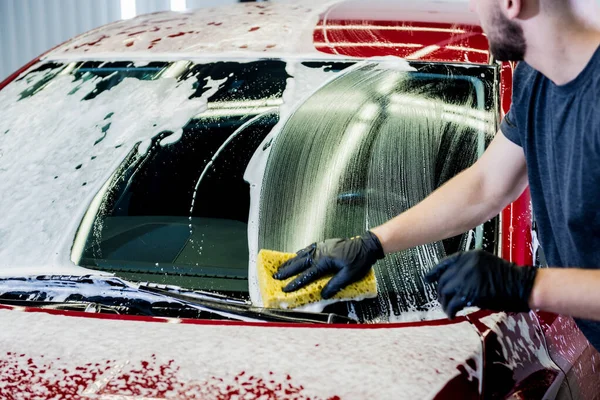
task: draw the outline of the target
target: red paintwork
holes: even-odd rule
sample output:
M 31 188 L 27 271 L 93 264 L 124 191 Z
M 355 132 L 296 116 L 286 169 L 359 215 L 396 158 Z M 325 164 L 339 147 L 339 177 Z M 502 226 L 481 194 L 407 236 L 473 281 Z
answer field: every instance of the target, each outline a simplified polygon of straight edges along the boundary
M 434 398 L 434 400 L 455 400 L 459 395 L 461 400 L 474 400 L 480 398 L 479 387 L 479 383 L 476 379 L 469 380 L 467 376 L 468 374 L 462 366 L 457 369 L 462 373 L 450 381 Z
M 386 56 L 390 55 L 410 59 L 417 59 L 426 61 L 465 62 L 487 64 L 489 60 L 487 41 L 480 28 L 475 26 L 440 23 L 385 21 L 356 21 L 329 20 L 320 22 L 314 32 L 315 47 L 325 53 L 359 57 Z M 414 29 L 418 30 L 420 34 L 416 35 Z
M 41 56 L 32 60 L 16 71 L 1 82 L 0 83 L 0 90 L 1 90 L 20 75 L 34 65 L 39 62 Z
M 501 254 L 503 258 L 521 265 L 533 265 L 532 242 L 532 237 L 531 233 L 532 225 L 532 213 L 530 203 L 530 194 L 528 188 L 519 198 L 505 209 L 502 214 L 502 229 L 503 233 Z M 512 98 L 512 94 L 513 72 L 516 64 L 504 62 L 501 67 L 500 104 L 502 117 L 509 112 Z
M 476 15 L 469 11 L 465 4 L 458 3 L 452 4 L 437 2 L 386 2 L 374 0 L 367 8 L 356 1 L 345 2 L 333 7 L 322 16 L 314 32 L 314 42 L 317 49 L 326 53 L 362 57 L 384 56 L 389 55 L 418 60 L 448 62 L 464 62 L 489 64 L 489 52 L 487 40 L 478 23 Z
M 380 15 L 374 6 L 364 11 L 367 17 L 353 18 L 345 16 L 343 7 L 337 7 L 321 19 L 313 31 L 315 48 L 324 53 L 360 57 L 386 56 L 390 55 L 428 61 L 489 63 L 487 40 L 480 27 L 466 23 L 454 24 L 452 20 L 440 21 L 444 16 L 435 15 L 436 21 L 413 20 L 396 17 L 403 14 L 391 14 L 382 18 L 369 15 Z M 532 313 L 527 316 L 530 329 L 545 333 L 547 346 L 554 361 L 563 369 L 574 366 L 568 383 L 584 396 L 598 395 L 596 375 L 585 372 L 600 368 L 600 356 L 591 348 L 571 319 L 546 313 Z M 531 213 L 529 192 L 527 189 L 520 198 L 502 212 L 502 257 L 522 265 L 532 264 L 531 237 Z M 100 394 L 158 397 L 170 388 L 184 396 L 191 388 L 181 386 L 173 376 L 178 367 L 172 362 L 165 364 L 150 360 L 128 372 L 128 387 L 114 387 L 107 385 Z M 490 313 L 485 310 L 452 320 L 445 320 L 390 324 L 317 326 L 328 329 L 381 329 L 449 325 L 469 320 L 481 335 L 484 348 L 484 360 L 490 368 L 503 361 L 495 358 L 501 354 L 497 346 L 497 336 L 481 323 L 480 319 Z M 241 371 L 229 385 L 227 392 L 218 399 L 260 394 L 269 399 L 288 397 L 303 399 L 302 386 L 293 383 L 290 377 L 283 381 L 257 382 Z M 558 374 L 556 369 L 543 367 L 537 359 L 530 364 L 519 366 L 504 385 L 513 385 L 505 395 L 512 391 L 513 398 L 535 398 L 547 388 Z M 104 365 L 96 363 L 79 367 L 69 375 L 71 380 L 61 383 L 48 381 L 46 387 L 50 394 L 60 397 L 78 394 L 79 386 L 93 383 L 98 376 L 113 366 L 114 361 L 106 360 Z M 10 371 L 14 379 L 38 379 L 36 373 L 50 368 L 58 360 L 50 360 L 36 365 L 27 354 L 9 354 L 0 355 L 0 371 Z M 460 398 L 478 398 L 478 380 L 469 380 L 464 368 L 455 379 L 449 382 L 436 398 L 441 399 Z M 17 308 L 21 311 L 75 317 L 166 323 L 174 321 L 161 318 L 37 309 L 33 308 Z M 505 63 L 501 67 L 500 96 L 502 116 L 509 110 L 511 102 L 512 76 L 514 65 Z M 312 328 L 318 325 L 277 324 L 181 319 L 177 323 L 200 325 L 227 325 L 299 328 Z M 223 384 L 222 379 L 214 377 L 214 381 L 201 382 L 194 390 L 214 391 Z M 39 61 L 40 57 L 32 61 L 0 83 L 0 90 L 26 70 Z M 11 380 L 0 386 L 0 398 L 11 397 Z M 489 387 L 494 378 L 488 368 L 482 378 L 484 388 Z M 17 360 L 28 358 L 29 370 L 19 369 Z M 514 333 L 504 323 L 500 331 L 509 336 Z M 92 47 L 105 37 L 101 37 L 99 41 L 84 44 Z M 181 32 L 168 36 L 174 37 L 186 34 Z M 1 304 L 0 309 L 15 309 Z M 126 42 L 125 46 L 132 46 L 134 42 Z M 251 26 L 250 31 L 260 29 Z
M 588 341 L 575 324 L 572 318 L 541 312 L 536 313 L 540 319 L 540 323 L 546 337 L 546 344 L 554 362 L 565 370 L 571 369 L 571 373 L 567 375 L 568 381 L 575 399 L 578 393 L 584 399 L 600 399 L 600 391 L 598 379 L 598 371 L 600 371 L 600 356 L 594 348 L 588 345 Z
M 488 366 L 484 369 L 483 388 L 484 392 L 500 394 L 502 398 L 509 395 L 520 394 L 515 398 L 532 399 L 541 398 L 554 382 L 561 372 L 559 366 L 546 366 L 540 358 L 529 358 L 527 350 L 531 345 L 535 348 L 543 348 L 545 341 L 536 313 L 521 314 L 509 314 L 507 320 L 503 321 L 493 330 L 481 323 L 479 319 L 467 316 L 480 333 L 484 344 L 484 364 Z M 514 321 L 516 326 L 518 320 L 523 321 L 533 333 L 529 344 L 524 346 L 518 329 L 508 323 L 508 320 Z M 526 363 L 521 362 L 509 368 L 510 363 L 514 360 L 521 360 L 528 359 Z M 515 346 L 499 346 L 509 340 Z
M 344 329 L 370 330 L 377 329 L 404 328 L 419 326 L 439 326 L 457 324 L 468 320 L 466 317 L 459 316 L 452 320 L 447 319 L 413 322 L 387 323 L 359 324 L 320 324 L 274 323 L 252 322 L 217 320 L 187 319 L 173 319 L 157 317 L 113 314 L 91 313 L 76 311 L 68 311 L 52 309 L 45 309 L 33 307 L 17 307 L 0 304 L 0 310 L 17 310 L 22 312 L 37 313 L 43 313 L 53 315 L 61 315 L 75 317 L 115 320 L 142 321 L 146 322 L 167 323 L 173 323 L 174 321 L 181 324 L 204 325 L 250 326 L 260 327 L 283 328 L 292 328 L 296 329 L 301 328 Z M 473 313 L 476 318 L 489 315 L 490 313 L 484 310 Z
M 502 243 L 502 257 L 519 265 L 533 265 L 532 250 L 532 236 L 531 232 L 532 226 L 532 217 L 530 203 L 530 196 L 529 189 L 526 189 L 524 193 L 514 202 L 505 209 L 502 214 L 502 228 L 503 232 Z
M 500 106 L 501 116 L 503 117 L 509 112 L 512 99 L 512 92 L 513 74 L 515 67 L 514 63 L 503 62 L 501 66 L 501 72 L 500 99 L 501 103 Z

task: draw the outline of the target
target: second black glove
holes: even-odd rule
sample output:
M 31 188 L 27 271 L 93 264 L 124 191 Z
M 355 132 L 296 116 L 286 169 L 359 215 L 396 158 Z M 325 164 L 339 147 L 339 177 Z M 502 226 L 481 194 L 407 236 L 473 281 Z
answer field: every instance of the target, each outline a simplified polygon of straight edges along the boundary
M 465 307 L 472 306 L 495 311 L 524 312 L 529 310 L 529 300 L 535 280 L 537 269 L 531 266 L 521 267 L 482 250 L 476 250 L 455 254 L 443 260 L 427 274 L 426 279 L 429 283 L 438 282 L 438 299 L 446 313 L 451 319 L 455 317 L 456 313 Z

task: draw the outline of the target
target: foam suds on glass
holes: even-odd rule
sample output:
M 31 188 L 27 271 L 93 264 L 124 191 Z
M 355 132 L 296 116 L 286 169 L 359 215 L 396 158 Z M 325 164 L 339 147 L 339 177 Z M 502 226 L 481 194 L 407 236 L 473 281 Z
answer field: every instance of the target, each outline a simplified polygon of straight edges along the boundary
M 476 160 L 480 125 L 491 135 L 494 126 L 487 114 L 470 104 L 449 104 L 440 98 L 440 89 L 411 84 L 407 72 L 377 68 L 367 65 L 343 74 L 320 89 L 295 111 L 278 132 L 265 164 L 259 208 L 258 247 L 293 253 L 313 242 L 333 237 L 349 237 L 381 224 L 418 203 L 460 169 L 465 168 Z M 423 282 L 423 277 L 433 265 L 446 255 L 441 241 L 390 255 L 375 265 L 379 295 L 378 300 L 368 300 L 355 304 L 351 311 L 366 320 L 377 318 L 398 318 L 402 313 L 427 310 L 436 300 L 435 288 Z M 432 318 L 439 317 L 439 313 L 431 313 Z
M 259 244 L 259 216 L 263 200 L 262 195 L 265 171 L 271 148 L 277 137 L 284 129 L 288 120 L 300 105 L 305 103 L 318 89 L 347 71 L 337 72 L 324 66 L 319 68 L 309 67 L 296 60 L 288 60 L 286 64 L 286 71 L 290 77 L 286 83 L 286 87 L 282 95 L 283 101 L 279 111 L 280 117 L 279 121 L 255 152 L 244 173 L 244 180 L 250 184 L 250 195 L 251 201 L 248 228 L 249 263 L 248 280 L 249 292 L 252 303 L 258 306 L 262 306 L 262 300 L 259 289 L 256 271 L 256 257 L 260 249 Z
M 94 197 L 136 143 L 143 142 L 140 151 L 146 151 L 151 138 L 163 131 L 177 132 L 194 116 L 206 108 L 206 97 L 189 99 L 195 91 L 193 79 L 179 81 L 174 76 L 153 80 L 142 80 L 127 77 L 110 89 L 102 92 L 97 89 L 110 77 L 101 78 L 85 72 L 80 79 L 69 74 L 76 62 L 29 73 L 25 78 L 12 83 L 0 92 L 0 103 L 7 117 L 0 121 L 1 130 L 11 132 L 2 136 L 0 145 L 4 151 L 3 163 L 8 169 L 0 185 L 4 195 L 0 199 L 0 208 L 4 217 L 0 226 L 4 246 L 0 246 L 0 267 L 40 267 L 41 271 L 48 267 L 73 266 L 70 257 L 74 234 Z M 97 157 L 92 164 L 88 162 L 91 150 Z M 96 93 L 91 99 L 83 100 L 89 93 Z M 80 164 L 82 168 L 75 170 L 72 166 Z M 51 84 L 44 83 L 52 76 Z M 110 121 L 110 128 L 103 129 Z M 115 99 L 119 100 L 117 108 Z

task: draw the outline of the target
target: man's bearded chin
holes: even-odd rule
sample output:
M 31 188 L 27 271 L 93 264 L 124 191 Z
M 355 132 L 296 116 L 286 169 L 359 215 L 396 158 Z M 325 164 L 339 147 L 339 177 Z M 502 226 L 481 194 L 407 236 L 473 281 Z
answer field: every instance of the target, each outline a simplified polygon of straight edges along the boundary
M 494 19 L 494 34 L 489 36 L 490 50 L 494 58 L 499 61 L 523 61 L 526 50 L 526 43 L 522 28 L 517 24 L 509 20 L 502 14 L 498 11 Z

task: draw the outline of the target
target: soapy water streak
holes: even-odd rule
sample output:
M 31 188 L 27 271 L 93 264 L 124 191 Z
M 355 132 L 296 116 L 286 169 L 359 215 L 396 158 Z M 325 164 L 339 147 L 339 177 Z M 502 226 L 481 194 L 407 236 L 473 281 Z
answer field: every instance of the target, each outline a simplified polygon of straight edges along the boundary
M 473 128 L 472 104 L 453 104 L 463 110 L 461 118 L 450 117 L 435 94 L 452 88 L 451 82 L 444 88 L 423 88 L 411 82 L 406 73 L 375 69 L 365 66 L 326 85 L 305 102 L 291 117 L 278 135 L 271 151 L 264 176 L 260 210 L 259 247 L 294 252 L 313 242 L 333 237 L 349 237 L 381 224 L 418 203 L 448 179 L 477 160 L 478 131 Z M 367 319 L 382 317 L 380 309 L 388 316 L 435 305 L 436 296 L 434 288 L 422 282 L 424 274 L 446 254 L 443 242 L 436 242 L 391 255 L 376 264 L 379 296 L 376 304 L 363 302 L 353 310 Z M 429 107 L 404 103 L 401 108 L 390 103 L 391 94 L 402 96 L 406 93 L 429 101 Z M 485 118 L 482 123 L 488 135 L 493 129 L 491 119 Z M 462 240 L 462 248 L 466 243 L 466 234 Z
M 196 183 L 193 191 L 190 209 L 189 212 L 189 223 L 190 238 L 193 238 L 193 231 L 194 227 L 192 223 L 194 207 L 195 207 L 196 198 L 199 194 L 199 187 L 207 173 L 214 167 L 214 163 L 221 153 L 236 137 L 245 131 L 245 129 L 263 118 L 267 115 L 271 114 L 277 111 L 275 107 L 270 109 L 250 119 L 250 120 L 243 124 L 231 134 L 227 140 L 220 146 L 206 165 Z M 203 240 L 202 238 L 198 252 L 198 256 L 202 255 L 202 246 Z

